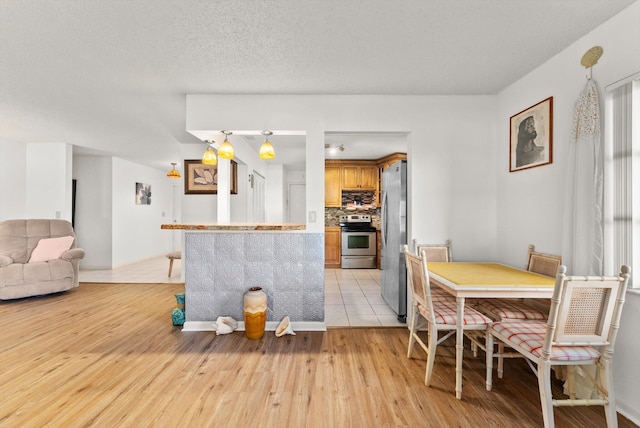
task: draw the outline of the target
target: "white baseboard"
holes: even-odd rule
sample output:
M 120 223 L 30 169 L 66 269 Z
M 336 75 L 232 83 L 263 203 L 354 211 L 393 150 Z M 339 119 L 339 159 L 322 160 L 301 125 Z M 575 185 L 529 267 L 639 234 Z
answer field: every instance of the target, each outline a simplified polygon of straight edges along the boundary
M 215 321 L 185 321 L 182 331 L 216 331 L 216 325 Z M 326 326 L 324 322 L 312 322 L 301 321 L 297 322 L 292 322 L 291 324 L 294 331 L 326 331 Z M 266 323 L 265 331 L 275 331 L 280 322 L 274 321 L 270 321 Z M 238 321 L 238 326 L 237 331 L 245 331 L 244 321 Z
M 640 417 L 639 419 L 638 414 L 637 410 L 625 409 L 623 405 L 622 409 L 620 405 L 618 402 L 617 408 L 617 412 L 628 419 L 635 424 L 639 426 L 640 426 Z M 620 400 L 618 398 L 616 401 Z
M 216 325 L 214 321 L 186 321 L 183 326 L 182 331 L 216 331 Z

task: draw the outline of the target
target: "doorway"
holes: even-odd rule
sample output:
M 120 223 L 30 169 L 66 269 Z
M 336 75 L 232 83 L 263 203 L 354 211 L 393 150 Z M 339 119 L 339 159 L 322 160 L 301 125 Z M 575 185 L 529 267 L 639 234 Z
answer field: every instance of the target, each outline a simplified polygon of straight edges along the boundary
M 306 183 L 289 183 L 288 200 L 288 222 L 293 223 L 299 223 L 306 224 Z

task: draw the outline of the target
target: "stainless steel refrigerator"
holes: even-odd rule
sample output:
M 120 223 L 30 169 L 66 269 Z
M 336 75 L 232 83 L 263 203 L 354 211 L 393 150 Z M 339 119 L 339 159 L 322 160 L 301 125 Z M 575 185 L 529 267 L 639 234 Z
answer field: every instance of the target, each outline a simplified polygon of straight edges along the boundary
M 406 278 L 406 267 L 402 247 L 407 241 L 406 210 L 407 204 L 407 182 L 406 161 L 402 160 L 395 163 L 384 170 L 382 177 L 381 240 L 381 292 L 384 299 L 397 314 L 399 321 L 406 322 L 407 291 Z

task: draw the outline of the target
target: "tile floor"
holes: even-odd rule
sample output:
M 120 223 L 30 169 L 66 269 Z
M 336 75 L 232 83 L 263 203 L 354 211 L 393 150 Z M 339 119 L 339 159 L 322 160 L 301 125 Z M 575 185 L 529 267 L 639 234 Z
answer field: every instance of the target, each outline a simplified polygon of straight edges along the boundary
M 380 293 L 380 271 L 375 269 L 325 269 L 325 322 L 328 327 L 342 327 L 346 326 L 357 327 L 381 326 L 392 327 L 406 327 L 406 324 L 398 322 L 396 313 L 386 304 Z
M 374 326 L 397 327 L 406 327 L 406 324 L 398 322 L 396 315 L 383 299 L 380 293 L 380 271 L 373 269 L 325 269 L 325 322 L 328 328 L 335 327 L 369 327 Z M 159 257 L 108 270 L 81 270 L 79 276 L 80 282 L 100 282 L 177 283 L 184 282 L 181 278 L 181 260 L 175 260 L 173 265 L 172 276 L 168 277 L 169 260 L 165 257 Z
M 93 282 L 114 283 L 121 282 L 144 283 L 177 283 L 184 282 L 181 278 L 181 259 L 174 260 L 172 272 L 172 276 L 168 278 L 169 260 L 163 256 L 134 263 L 108 270 L 79 270 L 79 282 Z

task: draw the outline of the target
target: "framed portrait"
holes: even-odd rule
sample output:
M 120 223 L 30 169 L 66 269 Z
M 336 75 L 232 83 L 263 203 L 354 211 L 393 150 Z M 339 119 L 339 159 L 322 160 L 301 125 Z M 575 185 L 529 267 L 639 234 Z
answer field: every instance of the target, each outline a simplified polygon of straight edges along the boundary
M 136 187 L 135 200 L 137 205 L 151 205 L 151 185 L 143 183 L 136 182 Z
M 201 160 L 184 160 L 184 194 L 217 194 L 218 188 L 218 165 L 209 165 L 203 164 Z M 237 164 L 233 159 L 230 163 L 230 194 L 237 194 Z
M 552 163 L 553 115 L 553 96 L 542 101 L 510 117 L 510 172 L 536 167 Z

